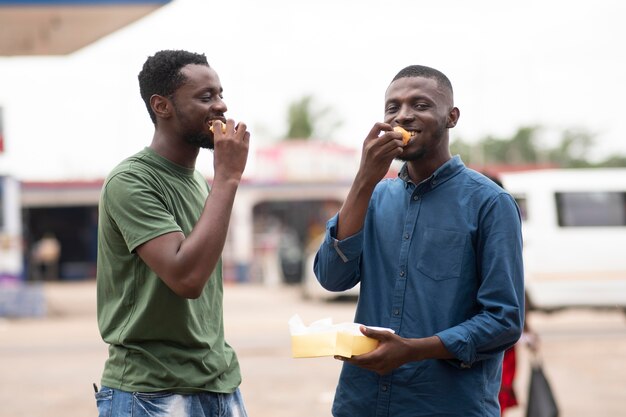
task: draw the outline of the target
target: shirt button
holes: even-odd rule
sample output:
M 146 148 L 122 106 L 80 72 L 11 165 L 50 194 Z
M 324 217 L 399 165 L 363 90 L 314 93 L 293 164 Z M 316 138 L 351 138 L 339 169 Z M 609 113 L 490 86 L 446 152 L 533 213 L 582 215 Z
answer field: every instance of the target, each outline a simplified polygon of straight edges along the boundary
M 388 390 L 388 386 L 386 385 L 384 385 L 381 387 L 382 391 L 386 392 Z
M 419 196 L 415 195 L 417 196 L 413 196 L 413 200 L 417 201 L 419 198 Z
M 393 312 L 393 313 L 395 316 L 399 315 L 400 311 L 399 309 L 395 309 Z
M 406 233 L 404 236 L 405 239 L 409 239 L 409 235 L 410 237 L 409 233 Z
M 399 275 L 402 277 L 406 276 L 405 275 L 405 272 L 404 271 L 400 271 Z

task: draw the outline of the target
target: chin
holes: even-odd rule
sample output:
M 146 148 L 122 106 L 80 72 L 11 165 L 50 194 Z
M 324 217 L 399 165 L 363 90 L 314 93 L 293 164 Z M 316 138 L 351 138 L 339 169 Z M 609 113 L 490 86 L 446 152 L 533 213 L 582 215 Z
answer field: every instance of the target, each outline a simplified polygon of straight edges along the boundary
M 419 150 L 407 151 L 405 150 L 401 155 L 396 158 L 398 160 L 405 162 L 421 160 L 425 158 L 426 153 L 424 150 L 418 149 Z

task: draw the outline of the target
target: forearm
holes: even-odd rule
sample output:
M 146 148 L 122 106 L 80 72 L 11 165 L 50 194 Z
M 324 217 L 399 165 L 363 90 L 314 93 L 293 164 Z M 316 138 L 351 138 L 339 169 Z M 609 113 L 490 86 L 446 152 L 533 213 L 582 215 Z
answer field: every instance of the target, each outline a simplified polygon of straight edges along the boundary
M 431 336 L 431 337 L 415 339 L 406 339 L 409 348 L 407 354 L 407 362 L 418 361 L 429 359 L 452 359 L 455 357 L 446 348 L 439 337 L 435 336 Z
M 216 181 L 213 185 L 211 194 L 207 199 L 202 213 L 197 223 L 190 234 L 183 240 L 177 253 L 175 263 L 181 268 L 186 269 L 184 276 L 188 276 L 190 280 L 195 281 L 197 286 L 203 287 L 215 268 L 222 253 L 226 239 L 236 192 L 239 182 L 234 180 L 220 182 Z
M 190 298 L 197 298 L 201 294 L 204 287 L 215 269 L 224 247 L 236 191 L 239 184 L 238 180 L 221 181 L 216 179 L 213 185 L 212 191 L 196 224 L 188 236 L 178 232 L 166 234 L 155 238 L 137 248 L 137 253 L 142 259 L 166 284 L 171 290 L 181 297 Z
M 354 235 L 362 229 L 371 197 L 376 184 L 371 184 L 359 179 L 357 174 L 357 178 L 353 184 L 343 205 L 339 213 L 335 239 L 342 240 Z

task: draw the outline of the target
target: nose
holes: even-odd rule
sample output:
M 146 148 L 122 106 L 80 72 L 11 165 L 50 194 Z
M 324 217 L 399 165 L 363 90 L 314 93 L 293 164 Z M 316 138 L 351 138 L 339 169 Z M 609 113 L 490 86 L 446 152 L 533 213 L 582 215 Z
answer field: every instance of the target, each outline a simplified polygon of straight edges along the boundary
M 213 106 L 213 110 L 218 112 L 225 113 L 227 110 L 227 106 L 223 99 L 219 98 L 214 104 Z
M 396 116 L 396 121 L 401 125 L 407 122 L 413 121 L 415 118 L 415 116 L 410 106 L 406 105 L 402 105 Z

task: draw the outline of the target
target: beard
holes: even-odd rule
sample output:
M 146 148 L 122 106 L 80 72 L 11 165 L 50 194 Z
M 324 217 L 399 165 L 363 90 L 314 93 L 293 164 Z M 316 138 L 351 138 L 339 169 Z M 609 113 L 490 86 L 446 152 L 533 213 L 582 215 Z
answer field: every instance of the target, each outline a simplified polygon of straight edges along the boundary
M 412 161 L 416 161 L 422 159 L 427 155 L 427 150 L 422 147 L 410 153 L 405 154 L 405 153 L 395 158 L 396 160 L 404 162 Z
M 206 133 L 201 130 L 193 130 L 189 128 L 183 133 L 183 138 L 187 143 L 200 148 L 209 149 L 213 150 L 214 146 L 213 135 Z M 186 115 L 182 112 L 179 109 L 176 102 L 172 99 L 173 108 L 176 114 L 182 125 L 193 126 L 192 121 L 187 119 Z
M 214 145 L 213 141 L 213 137 L 203 132 L 197 132 L 191 133 L 186 134 L 184 138 L 186 142 L 194 146 L 206 149 L 213 149 Z

